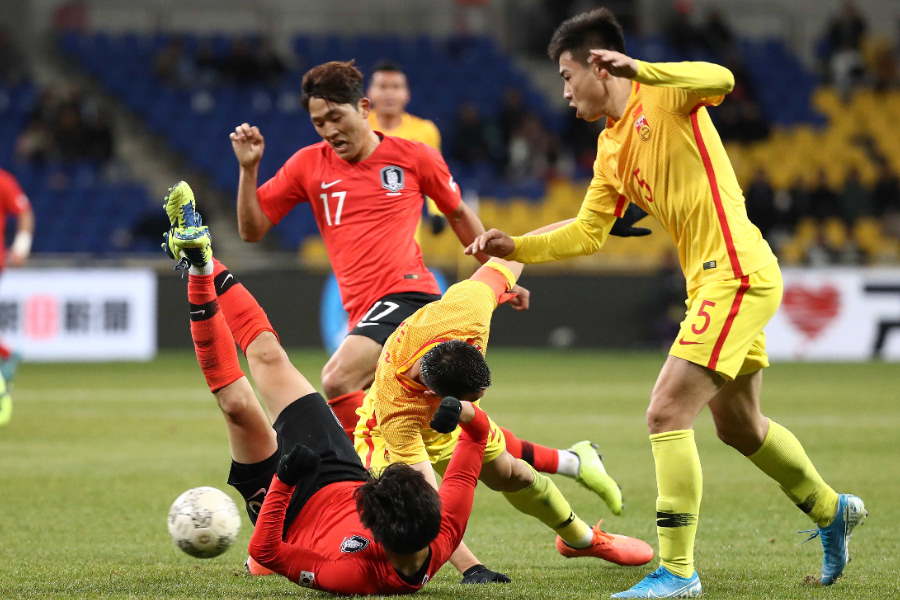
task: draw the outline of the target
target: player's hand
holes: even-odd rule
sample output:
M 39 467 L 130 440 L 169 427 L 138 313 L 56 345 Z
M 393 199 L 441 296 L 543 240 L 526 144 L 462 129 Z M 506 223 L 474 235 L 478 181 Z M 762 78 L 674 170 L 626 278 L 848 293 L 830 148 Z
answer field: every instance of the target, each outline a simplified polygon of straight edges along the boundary
M 430 427 L 435 431 L 446 434 L 451 432 L 457 427 L 460 422 L 467 422 L 471 420 L 474 415 L 474 409 L 470 402 L 462 402 L 453 396 L 448 396 L 443 398 L 438 408 L 435 412 L 430 423 Z M 466 418 L 462 417 L 465 412 Z
M 650 229 L 632 226 L 637 222 L 647 216 L 647 213 L 635 204 L 630 204 L 623 216 L 617 219 L 610 230 L 610 234 L 621 237 L 637 237 L 649 235 L 653 232 Z
M 491 256 L 503 258 L 511 253 L 515 250 L 515 244 L 511 237 L 505 233 L 497 229 L 492 228 L 476 237 L 472 242 L 465 250 L 465 254 L 472 255 L 483 253 Z
M 519 285 L 515 285 L 511 291 L 516 294 L 506 303 L 517 311 L 521 311 L 528 310 L 530 306 L 530 290 Z
M 320 462 L 320 457 L 307 446 L 298 443 L 288 452 L 281 456 L 276 472 L 279 480 L 288 485 L 296 485 L 303 476 L 313 474 L 318 470 Z
M 229 135 L 235 155 L 240 165 L 247 168 L 254 167 L 258 164 L 262 157 L 264 151 L 265 141 L 257 126 L 251 126 L 247 123 L 242 123 Z
M 622 53 L 611 50 L 602 49 L 600 50 L 591 50 L 588 59 L 589 62 L 597 66 L 602 71 L 606 71 L 612 76 L 632 79 L 638 74 L 638 64 L 636 60 Z
M 479 564 L 469 568 L 463 574 L 463 578 L 460 583 L 465 584 L 505 583 L 510 583 L 511 579 L 506 575 L 502 573 L 492 571 L 483 565 Z

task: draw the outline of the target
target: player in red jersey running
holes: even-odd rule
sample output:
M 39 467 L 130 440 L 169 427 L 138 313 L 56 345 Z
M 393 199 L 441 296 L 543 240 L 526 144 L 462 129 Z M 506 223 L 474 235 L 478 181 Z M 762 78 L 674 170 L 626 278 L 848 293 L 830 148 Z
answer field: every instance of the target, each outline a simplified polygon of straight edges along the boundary
M 34 216 L 28 199 L 15 178 L 7 171 L 0 169 L 0 273 L 7 264 L 17 267 L 23 265 L 29 256 L 32 242 L 34 226 Z M 13 377 L 20 358 L 18 354 L 0 342 L 0 376 L 9 382 Z M 5 226 L 7 216 L 14 216 L 17 220 L 16 234 L 14 238 L 7 259 L 4 238 Z M 0 391 L 0 424 L 3 424 L 11 412 L 11 399 Z
M 287 380 L 255 377 L 274 423 L 271 427 L 238 363 L 235 343 L 253 344 L 274 334 L 262 309 L 244 288 L 232 285 L 221 294 L 215 273 L 216 264 L 212 256 L 208 229 L 196 220 L 190 188 L 183 182 L 171 189 L 166 203 L 180 210 L 169 211 L 173 223 L 163 246 L 172 258 L 185 258 L 189 264 L 188 296 L 191 332 L 197 358 L 208 384 L 226 418 L 233 461 L 229 481 L 243 496 L 255 527 L 249 547 L 250 555 L 262 565 L 300 585 L 345 595 L 412 593 L 422 588 L 437 572 L 461 542 L 471 510 L 489 428 L 487 415 L 472 404 L 447 397 L 437 411 L 431 424 L 437 431 L 450 432 L 462 421 L 463 432 L 438 493 L 419 473 L 406 465 L 391 465 L 377 480 L 370 477 L 325 401 L 296 368 Z M 245 300 L 239 305 L 234 302 L 236 291 Z

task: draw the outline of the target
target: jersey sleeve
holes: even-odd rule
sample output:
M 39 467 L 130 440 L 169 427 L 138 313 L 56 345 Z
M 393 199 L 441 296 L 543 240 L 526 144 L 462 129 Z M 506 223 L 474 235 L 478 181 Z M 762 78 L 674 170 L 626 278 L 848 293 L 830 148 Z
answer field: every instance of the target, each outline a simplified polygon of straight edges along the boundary
M 434 573 L 446 562 L 462 540 L 471 512 L 474 493 L 480 474 L 485 447 L 490 427 L 486 413 L 476 407 L 476 413 L 471 422 L 461 425 L 463 430 L 455 449 L 439 490 L 442 508 L 441 523 L 438 535 L 432 544 L 432 561 L 430 569 Z
M 459 206 L 462 201 L 459 187 L 454 180 L 445 161 L 439 152 L 433 148 L 421 144 L 419 147 L 418 166 L 417 174 L 419 179 L 419 186 L 423 194 L 434 200 L 437 207 L 444 215 L 454 212 Z
M 4 212 L 8 214 L 19 215 L 26 211 L 31 207 L 27 197 L 14 177 L 6 171 L 0 171 L 0 212 Z
M 539 263 L 592 254 L 598 251 L 605 242 L 616 219 L 623 214 L 628 202 L 626 198 L 618 193 L 602 174 L 598 160 L 594 166 L 594 174 L 576 219 L 570 223 L 555 230 L 538 235 L 513 237 L 516 249 L 504 259 L 527 263 Z
M 249 546 L 249 555 L 263 566 L 296 582 L 301 578 L 302 571 L 316 573 L 325 562 L 320 554 L 284 542 L 282 538 L 285 513 L 295 486 L 287 485 L 274 476 L 259 513 Z
M 301 149 L 288 159 L 275 175 L 257 189 L 257 195 L 261 210 L 273 224 L 277 224 L 296 204 L 309 201 L 303 186 L 303 174 L 310 166 L 311 161 L 308 154 Z
M 734 87 L 734 77 L 729 69 L 712 63 L 703 62 L 653 63 L 638 61 L 638 73 L 633 79 L 640 83 L 665 89 L 662 95 L 663 107 L 676 112 L 688 113 L 699 105 L 717 106 Z

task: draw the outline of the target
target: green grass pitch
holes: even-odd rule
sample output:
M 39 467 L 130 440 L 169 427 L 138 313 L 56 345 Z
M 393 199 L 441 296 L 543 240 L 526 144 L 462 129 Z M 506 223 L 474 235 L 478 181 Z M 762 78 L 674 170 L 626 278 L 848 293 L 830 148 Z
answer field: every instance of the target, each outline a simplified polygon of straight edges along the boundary
M 249 532 L 246 520 L 238 543 L 220 558 L 204 561 L 189 557 L 173 547 L 164 525 L 168 506 L 183 489 L 211 484 L 239 498 L 225 483 L 228 455 L 223 423 L 190 352 L 166 353 L 150 364 L 23 365 L 16 383 L 14 417 L 0 432 L 0 598 L 306 598 L 320 595 L 276 577 L 252 578 L 242 574 Z M 862 495 L 872 515 L 853 537 L 853 560 L 841 581 L 828 590 L 803 584 L 803 576 L 818 573 L 821 552 L 817 540 L 804 545 L 796 531 L 811 525 L 775 485 L 738 454 L 717 441 L 707 413 L 696 424 L 705 482 L 696 558 L 707 597 L 728 599 L 899 598 L 896 526 L 900 521 L 900 377 L 897 364 L 866 364 L 777 364 L 766 373 L 763 402 L 768 414 L 796 432 L 823 475 L 837 490 Z M 496 420 L 525 438 L 563 447 L 588 437 L 600 443 L 610 471 L 623 486 L 627 507 L 622 517 L 610 517 L 602 503 L 571 480 L 554 478 L 580 515 L 590 521 L 603 517 L 609 530 L 643 537 L 655 545 L 654 512 L 655 485 L 643 414 L 662 355 L 577 352 L 514 351 L 497 349 L 488 354 L 496 380 L 483 405 Z M 515 582 L 507 586 L 462 587 L 449 564 L 421 594 L 430 598 L 498 598 L 597 599 L 629 587 L 651 568 L 623 568 L 592 559 L 564 559 L 555 553 L 552 534 L 539 523 L 515 512 L 501 497 L 480 486 L 466 540 L 488 566 L 508 573 Z M 326 357 L 319 351 L 294 352 L 295 364 L 315 380 Z

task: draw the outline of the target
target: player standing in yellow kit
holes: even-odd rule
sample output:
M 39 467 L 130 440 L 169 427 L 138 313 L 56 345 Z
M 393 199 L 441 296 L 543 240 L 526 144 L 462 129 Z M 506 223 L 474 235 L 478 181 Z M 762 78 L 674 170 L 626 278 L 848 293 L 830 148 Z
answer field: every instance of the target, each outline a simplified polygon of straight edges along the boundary
M 514 238 L 496 229 L 483 233 L 467 249 L 467 253 L 480 252 L 524 263 L 544 262 L 594 253 L 603 245 L 617 216 L 632 202 L 654 216 L 673 238 L 687 283 L 687 313 L 654 387 L 647 412 L 658 490 L 657 509 L 660 567 L 630 589 L 612 596 L 616 598 L 694 597 L 702 593 L 692 554 L 702 489 L 701 467 L 692 429 L 695 418 L 706 405 L 711 409 L 718 436 L 777 482 L 792 501 L 814 521 L 825 552 L 820 582 L 828 586 L 840 576 L 849 558 L 848 546 L 851 530 L 868 516 L 860 497 L 836 493 L 823 480 L 793 434 L 760 412 L 762 369 L 768 366 L 763 329 L 780 304 L 783 283 L 775 255 L 747 216 L 743 196 L 723 146 L 705 107 L 719 104 L 735 85 L 731 71 L 711 63 L 648 63 L 625 56 L 623 31 L 610 10 L 598 9 L 572 17 L 557 28 L 547 49 L 564 79 L 564 95 L 581 119 L 592 122 L 606 117 L 606 127 L 599 137 L 594 175 L 576 220 L 565 227 L 540 235 Z

